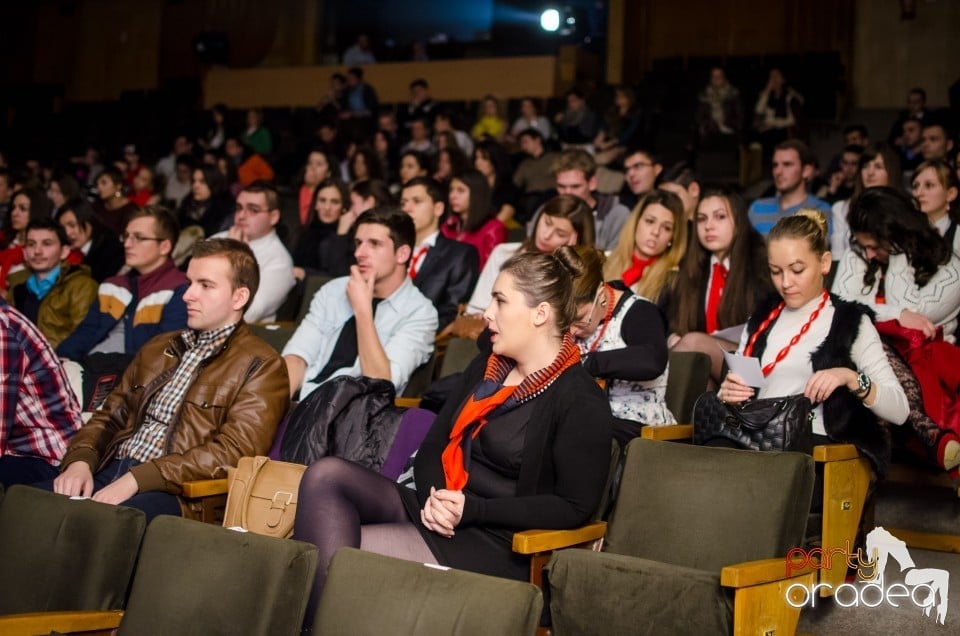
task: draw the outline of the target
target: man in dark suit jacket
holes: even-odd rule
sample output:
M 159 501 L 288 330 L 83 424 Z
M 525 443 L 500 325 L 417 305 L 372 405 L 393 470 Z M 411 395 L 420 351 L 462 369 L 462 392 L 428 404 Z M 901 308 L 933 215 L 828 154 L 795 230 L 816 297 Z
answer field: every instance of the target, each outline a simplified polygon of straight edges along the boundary
M 436 308 L 439 316 L 439 332 L 457 317 L 459 305 L 468 302 L 479 275 L 479 258 L 476 249 L 470 245 L 446 238 L 439 231 L 439 222 L 444 212 L 445 198 L 438 183 L 430 178 L 418 177 L 406 182 L 401 195 L 401 208 L 413 219 L 416 231 L 416 246 L 410 259 L 409 272 L 415 285 L 423 295 L 430 299 Z

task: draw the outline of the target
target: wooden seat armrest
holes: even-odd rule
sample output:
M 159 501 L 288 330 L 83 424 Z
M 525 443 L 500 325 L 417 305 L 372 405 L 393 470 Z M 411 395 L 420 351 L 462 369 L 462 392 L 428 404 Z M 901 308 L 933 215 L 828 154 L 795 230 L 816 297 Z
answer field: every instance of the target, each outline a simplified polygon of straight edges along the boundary
M 655 426 L 645 426 L 641 428 L 641 438 L 665 441 L 683 440 L 692 439 L 693 435 L 693 424 L 673 424 L 675 425 Z
M 46 634 L 54 632 L 67 634 L 81 632 L 108 631 L 116 629 L 119 625 L 123 615 L 123 610 L 116 610 L 96 611 L 68 611 L 29 613 L 0 616 L 0 633 L 11 635 L 25 634 Z
M 813 457 L 816 462 L 825 462 L 849 460 L 859 458 L 861 455 L 855 446 L 851 444 L 829 444 L 825 445 L 818 445 L 813 448 Z
M 395 397 L 395 406 L 402 408 L 418 408 L 421 402 L 421 398 L 401 397 Z
M 801 567 L 792 566 L 788 575 L 786 568 L 787 558 L 775 558 L 741 563 L 723 567 L 721 571 L 721 585 L 725 587 L 740 588 L 768 583 L 792 578 L 815 571 L 815 566 L 811 564 L 805 564 Z
M 512 548 L 514 552 L 527 555 L 570 547 L 600 539 L 605 535 L 607 522 L 599 521 L 572 530 L 529 530 L 514 534 Z
M 209 496 L 226 494 L 228 491 L 228 480 L 225 478 L 217 479 L 190 481 L 184 482 L 182 486 L 182 493 L 185 498 L 200 498 Z

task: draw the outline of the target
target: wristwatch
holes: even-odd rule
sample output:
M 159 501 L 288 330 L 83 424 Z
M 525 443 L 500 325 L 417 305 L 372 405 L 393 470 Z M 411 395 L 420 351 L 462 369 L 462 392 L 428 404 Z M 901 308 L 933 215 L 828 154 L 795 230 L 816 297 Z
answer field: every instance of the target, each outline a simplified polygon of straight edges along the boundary
M 871 378 L 861 371 L 857 376 L 858 386 L 854 393 L 857 398 L 862 399 L 868 395 L 872 385 Z

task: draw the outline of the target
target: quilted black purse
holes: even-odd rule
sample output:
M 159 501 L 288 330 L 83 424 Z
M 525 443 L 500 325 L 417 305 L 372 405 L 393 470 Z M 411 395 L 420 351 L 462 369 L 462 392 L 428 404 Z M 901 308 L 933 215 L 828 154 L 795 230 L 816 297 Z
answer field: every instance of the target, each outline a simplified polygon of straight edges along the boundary
M 812 408 L 810 400 L 802 395 L 749 400 L 737 405 L 721 402 L 715 392 L 706 392 L 699 397 L 694 406 L 694 444 L 705 444 L 713 440 L 724 440 L 744 449 L 794 451 L 808 453 L 812 452 Z

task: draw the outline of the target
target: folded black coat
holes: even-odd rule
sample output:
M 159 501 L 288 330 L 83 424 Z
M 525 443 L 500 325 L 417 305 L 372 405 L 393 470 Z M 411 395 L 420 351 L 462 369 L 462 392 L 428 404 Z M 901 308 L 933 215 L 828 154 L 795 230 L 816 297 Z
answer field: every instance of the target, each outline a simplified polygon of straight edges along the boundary
M 282 460 L 308 465 L 324 456 L 335 456 L 352 461 L 376 471 L 380 470 L 390 450 L 403 415 L 403 410 L 394 406 L 395 386 L 387 380 L 362 377 L 338 376 L 324 383 L 297 405 L 291 415 L 281 443 L 280 455 Z

